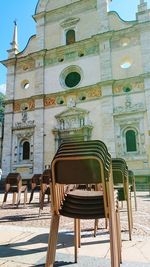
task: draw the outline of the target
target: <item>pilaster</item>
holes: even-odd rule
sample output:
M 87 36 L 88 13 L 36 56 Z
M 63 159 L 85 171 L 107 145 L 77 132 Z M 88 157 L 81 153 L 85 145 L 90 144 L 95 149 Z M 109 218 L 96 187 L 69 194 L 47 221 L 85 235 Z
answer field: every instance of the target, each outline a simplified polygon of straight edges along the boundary
M 112 71 L 111 56 L 110 45 L 110 41 L 108 40 L 103 40 L 103 41 L 101 40 L 99 45 L 100 57 L 100 64 L 101 68 L 100 66 L 101 72 L 101 81 L 110 80 L 112 79 Z
M 37 99 L 35 102 L 36 110 L 35 108 L 34 116 L 35 122 L 36 128 L 35 126 L 34 141 L 34 173 L 41 173 L 43 172 L 44 164 L 44 150 L 43 152 L 44 144 L 44 130 L 43 115 L 44 117 L 43 110 L 43 100 L 41 99 Z
M 109 24 L 107 10 L 107 0 L 97 0 L 97 7 L 101 22 L 101 27 L 100 32 L 102 32 L 100 33 L 105 32 L 109 30 Z
M 13 114 L 12 112 L 13 106 L 12 104 L 8 104 L 5 108 L 5 120 L 4 129 L 3 146 L 2 161 L 2 165 L 3 175 L 5 178 L 6 176 L 10 171 L 11 173 L 11 168 L 12 150 L 12 132 L 13 118 Z
M 35 95 L 39 95 L 44 93 L 44 58 L 42 54 L 41 56 L 40 56 L 36 59 L 35 74 Z

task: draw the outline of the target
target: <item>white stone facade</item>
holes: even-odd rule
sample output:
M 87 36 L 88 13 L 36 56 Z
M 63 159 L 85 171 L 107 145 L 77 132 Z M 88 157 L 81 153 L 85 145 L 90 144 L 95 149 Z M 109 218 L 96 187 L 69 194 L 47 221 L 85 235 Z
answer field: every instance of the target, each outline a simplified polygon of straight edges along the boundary
M 142 2 L 138 7 L 136 21 L 125 22 L 114 12 L 107 12 L 107 0 L 102 0 L 39 0 L 34 17 L 36 24 L 36 35 L 31 37 L 24 51 L 21 52 L 10 50 L 8 59 L 2 62 L 8 68 L 7 81 L 7 99 L 5 115 L 2 167 L 4 176 L 11 171 L 19 171 L 25 179 L 29 178 L 35 173 L 42 173 L 45 165 L 49 165 L 60 142 L 64 140 L 77 140 L 99 139 L 105 142 L 112 157 L 123 157 L 134 172 L 136 176 L 150 176 L 150 170 L 150 50 L 150 19 L 147 5 Z M 66 38 L 68 31 L 73 35 L 74 41 L 68 44 Z M 134 140 L 135 144 L 130 148 L 126 141 L 128 137 Z M 29 143 L 29 155 L 23 155 L 23 150 Z

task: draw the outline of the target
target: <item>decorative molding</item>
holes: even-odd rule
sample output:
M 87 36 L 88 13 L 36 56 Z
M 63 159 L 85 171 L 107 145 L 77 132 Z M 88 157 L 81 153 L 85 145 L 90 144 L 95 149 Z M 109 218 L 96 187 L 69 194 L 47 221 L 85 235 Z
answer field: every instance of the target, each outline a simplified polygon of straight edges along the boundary
M 141 112 L 145 111 L 145 105 L 142 103 L 138 103 L 134 105 L 133 106 L 130 100 L 127 100 L 125 104 L 125 106 L 118 106 L 114 108 L 114 115 L 120 115 L 130 113 Z
M 76 25 L 80 20 L 80 18 L 69 18 L 60 23 L 60 26 L 64 28 L 66 28 Z
M 57 121 L 57 125 L 52 131 L 55 137 L 55 144 L 57 149 L 59 143 L 64 140 L 74 140 L 72 139 L 79 140 L 89 140 L 91 137 L 93 127 L 91 122 L 89 119 L 89 111 L 82 109 L 74 107 L 69 107 L 68 109 L 55 116 L 55 117 Z
M 22 122 L 17 122 L 15 123 L 15 127 L 13 127 L 13 130 L 18 130 L 30 128 L 34 128 L 35 126 L 34 120 L 28 120 L 30 121 Z
M 44 101 L 44 107 L 53 107 L 63 105 L 68 105 L 68 99 L 73 98 L 73 101 L 76 103 L 97 99 L 99 99 L 102 95 L 101 87 L 98 84 L 93 86 L 93 85 L 86 87 L 82 88 L 72 89 L 67 90 L 64 92 L 56 94 L 49 95 L 45 96 Z M 61 104 L 57 101 L 58 97 L 63 99 L 63 103 Z
M 16 112 L 20 112 L 22 111 L 22 107 L 23 105 L 27 105 L 28 107 L 28 111 L 34 110 L 35 108 L 35 100 L 33 99 L 26 99 L 22 100 L 15 100 L 14 102 L 13 111 Z
M 133 91 L 142 90 L 144 90 L 144 83 L 143 81 L 135 82 L 128 81 L 128 84 L 126 81 L 126 80 L 122 82 L 123 83 L 119 85 L 119 84 L 113 87 L 113 94 L 125 93 L 123 92 L 123 88 L 126 87 L 124 86 L 131 87 Z

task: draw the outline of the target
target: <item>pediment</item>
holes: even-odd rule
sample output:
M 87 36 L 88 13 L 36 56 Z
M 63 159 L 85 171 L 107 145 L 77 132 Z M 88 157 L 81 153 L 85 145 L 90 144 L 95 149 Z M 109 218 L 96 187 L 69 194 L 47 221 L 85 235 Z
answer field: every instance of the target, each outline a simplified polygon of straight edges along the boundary
M 69 107 L 71 108 L 66 108 L 68 109 L 64 111 L 55 116 L 57 118 L 55 119 L 60 119 L 66 117 L 76 116 L 80 116 L 81 114 L 81 116 L 85 115 L 89 113 L 89 111 L 79 108 L 73 107 Z
M 81 0 L 39 0 L 36 7 L 35 14 L 36 14 L 46 11 L 46 12 L 54 10 L 68 5 L 76 2 L 78 2 Z
M 65 28 L 69 27 L 78 23 L 80 19 L 78 18 L 69 18 L 67 19 L 62 22 L 61 22 L 60 26 L 61 24 L 61 27 Z

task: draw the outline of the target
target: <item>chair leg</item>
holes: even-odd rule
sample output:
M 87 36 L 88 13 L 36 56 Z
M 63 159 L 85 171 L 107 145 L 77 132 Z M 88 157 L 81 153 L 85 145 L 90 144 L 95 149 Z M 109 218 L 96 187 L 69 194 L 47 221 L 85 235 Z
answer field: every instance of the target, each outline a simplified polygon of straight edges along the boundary
M 81 246 L 81 230 L 80 223 L 80 219 L 78 219 L 78 248 L 82 247 Z
M 5 206 L 4 205 L 4 203 L 6 203 L 8 192 L 5 192 L 2 205 L 1 207 Z
M 134 185 L 134 197 L 135 207 L 135 211 L 137 211 L 137 204 L 136 193 L 136 189 Z
M 95 219 L 94 224 L 94 237 L 96 237 L 96 233 L 98 228 L 98 219 Z
M 19 206 L 21 198 L 21 190 L 19 190 L 17 198 L 17 208 Z
M 16 201 L 16 192 L 13 192 L 13 197 L 12 204 L 15 205 Z
M 110 244 L 111 260 L 111 267 L 118 267 L 120 266 L 119 259 L 118 242 L 118 238 L 117 234 L 118 234 L 116 222 L 116 218 L 114 216 L 111 218 L 109 218 L 109 226 L 110 240 Z
M 79 220 L 78 219 L 74 219 L 74 240 L 75 254 L 75 263 L 77 263 L 78 248 L 79 244 L 79 222 L 78 224 Z
M 34 193 L 34 189 L 32 189 L 31 192 L 30 196 L 29 203 L 30 204 L 33 198 Z
M 27 188 L 25 188 L 24 195 L 24 206 L 26 206 L 27 200 Z
M 118 258 L 119 262 L 122 263 L 122 247 L 121 232 L 120 220 L 120 216 L 119 207 L 116 213 L 116 222 L 117 230 L 118 234 L 117 232 L 118 242 L 118 255 L 119 253 Z
M 40 198 L 39 212 L 39 217 L 42 209 L 43 211 L 44 204 L 45 192 L 42 192 Z
M 129 233 L 129 240 L 133 239 L 132 238 L 132 223 L 133 225 L 132 220 L 132 215 L 131 202 L 129 198 L 127 198 L 127 209 L 128 219 Z
M 53 215 L 52 216 L 50 230 L 48 244 L 48 248 L 47 252 L 46 263 L 45 267 L 53 267 L 53 265 L 55 261 L 56 248 L 57 242 L 58 232 L 59 226 L 59 222 L 60 216 L 55 214 Z

